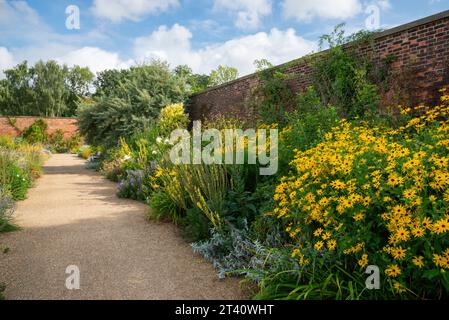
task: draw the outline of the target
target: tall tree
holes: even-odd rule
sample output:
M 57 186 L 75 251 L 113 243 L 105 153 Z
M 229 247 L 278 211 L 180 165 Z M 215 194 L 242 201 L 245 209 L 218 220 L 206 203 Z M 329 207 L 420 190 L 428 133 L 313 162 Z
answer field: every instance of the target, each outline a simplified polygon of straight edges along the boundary
M 237 79 L 239 75 L 238 69 L 232 67 L 219 65 L 217 69 L 212 71 L 209 77 L 210 77 L 210 82 L 212 86 L 220 85 L 221 84 Z

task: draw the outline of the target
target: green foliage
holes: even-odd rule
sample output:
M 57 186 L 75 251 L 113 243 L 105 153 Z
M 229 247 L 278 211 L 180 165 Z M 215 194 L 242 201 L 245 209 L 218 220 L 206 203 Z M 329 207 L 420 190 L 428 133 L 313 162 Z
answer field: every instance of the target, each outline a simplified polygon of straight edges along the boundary
M 238 70 L 236 68 L 225 66 L 220 65 L 217 69 L 212 71 L 210 74 L 209 78 L 210 84 L 211 86 L 215 86 L 223 84 L 229 82 L 238 78 L 239 74 Z
M 75 115 L 78 103 L 83 96 L 89 95 L 88 89 L 94 76 L 88 69 L 77 66 L 69 68 L 65 65 L 60 65 L 54 61 L 44 62 L 40 61 L 30 68 L 25 60 L 24 62 L 11 69 L 4 71 L 6 78 L 0 82 L 0 115 L 23 115 L 52 117 L 71 116 Z
M 21 200 L 25 199 L 27 190 L 31 185 L 33 179 L 39 175 L 40 167 L 43 161 L 39 148 L 31 146 L 25 143 L 14 143 L 13 147 L 9 144 L 0 146 L 0 189 L 2 196 L 9 196 L 14 200 Z
M 60 153 L 64 153 L 68 151 L 67 147 L 65 142 L 64 131 L 60 129 L 57 129 L 51 136 L 49 140 L 49 143 L 53 152 Z
M 289 163 L 294 158 L 295 150 L 306 150 L 314 146 L 323 140 L 326 133 L 328 133 L 332 128 L 338 124 L 339 117 L 338 117 L 336 109 L 332 107 L 322 107 L 315 110 L 316 111 L 306 112 L 297 111 L 289 114 L 289 120 L 287 125 L 282 131 L 280 135 L 279 156 L 279 174 L 286 174 L 290 168 Z M 303 105 L 304 108 L 313 108 L 309 106 Z
M 272 68 L 274 65 L 272 63 L 265 59 L 260 59 L 262 60 L 256 60 L 254 61 L 254 65 L 256 68 L 256 72 L 260 72 L 267 69 Z
M 211 86 L 210 76 L 201 74 L 194 74 L 192 70 L 189 66 L 185 65 L 180 65 L 175 68 L 174 72 L 176 76 L 182 79 L 186 82 L 188 86 L 187 90 L 192 94 L 200 92 L 206 89 Z
M 262 84 L 257 88 L 253 94 L 254 98 L 254 106 L 262 122 L 270 124 L 272 123 L 285 124 L 285 112 L 294 105 L 294 95 L 292 91 L 287 85 L 287 81 L 290 77 L 290 75 L 283 72 L 283 70 L 274 68 L 264 68 L 262 64 L 261 69 L 258 74 Z M 266 62 L 264 64 L 270 64 Z
M 57 129 L 50 137 L 48 141 L 49 147 L 52 152 L 57 153 L 66 153 L 70 152 L 73 153 L 77 153 L 82 144 L 82 139 L 80 135 L 76 133 L 65 139 L 65 132 L 61 129 Z
M 357 55 L 355 48 L 362 43 L 366 45 L 370 39 L 370 33 L 361 32 L 345 38 L 343 27 L 344 23 L 335 28 L 332 34 L 322 36 L 320 40 L 320 47 L 326 46 L 329 50 L 323 51 L 313 64 L 314 72 L 314 86 L 318 93 L 324 105 L 329 104 L 335 106 L 341 115 L 348 118 L 371 116 L 377 112 L 380 100 L 378 87 L 370 81 L 370 74 L 372 67 L 369 63 Z
M 24 129 L 21 136 L 28 142 L 32 144 L 39 143 L 44 143 L 48 141 L 48 132 L 47 134 L 48 124 L 42 119 L 38 119 L 30 126 Z
M 202 241 L 208 239 L 210 235 L 211 224 L 209 220 L 196 206 L 187 210 L 185 217 L 182 218 L 180 223 L 182 230 L 183 235 L 187 240 L 191 242 Z
M 159 191 L 154 193 L 153 193 L 150 201 L 150 205 L 151 209 L 149 213 L 149 218 L 159 220 L 168 219 L 176 224 L 179 223 L 181 217 L 179 208 L 177 207 L 176 203 L 172 200 L 168 194 L 164 192 Z
M 92 105 L 86 105 L 80 110 L 78 120 L 80 132 L 85 136 L 88 143 L 96 145 L 114 146 L 121 137 L 129 139 L 132 135 L 150 125 L 158 116 L 160 111 L 163 107 L 173 103 L 182 102 L 186 97 L 185 83 L 171 73 L 167 65 L 159 62 L 155 62 L 151 64 L 132 68 L 118 72 L 107 72 L 99 75 L 99 79 L 95 101 Z

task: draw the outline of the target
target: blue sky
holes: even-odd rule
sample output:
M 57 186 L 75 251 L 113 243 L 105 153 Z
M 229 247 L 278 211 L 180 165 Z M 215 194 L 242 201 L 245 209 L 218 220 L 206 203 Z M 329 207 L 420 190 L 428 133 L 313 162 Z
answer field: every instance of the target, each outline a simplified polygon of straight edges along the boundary
M 265 58 L 277 65 L 317 50 L 317 43 L 320 35 L 330 32 L 335 25 L 345 21 L 349 32 L 377 26 L 386 29 L 449 9 L 449 0 L 251 0 L 35 0 L 21 1 L 0 0 L 0 70 L 13 66 L 25 59 L 31 61 L 54 59 L 62 63 L 88 66 L 95 72 L 110 68 L 124 68 L 156 58 L 166 60 L 173 66 L 180 64 L 189 64 L 195 72 L 207 73 L 220 64 L 238 67 L 241 75 L 253 72 L 253 60 Z M 73 4 L 79 9 L 80 29 L 67 29 L 66 24 L 67 17 L 66 8 Z

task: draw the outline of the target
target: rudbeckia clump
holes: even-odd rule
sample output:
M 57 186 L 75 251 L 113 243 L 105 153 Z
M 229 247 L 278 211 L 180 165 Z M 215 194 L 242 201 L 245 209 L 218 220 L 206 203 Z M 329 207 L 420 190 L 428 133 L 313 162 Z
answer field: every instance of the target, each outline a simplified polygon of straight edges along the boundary
M 305 271 L 320 267 L 334 265 L 336 270 L 345 270 L 339 276 L 344 279 L 364 279 L 355 284 L 361 293 L 359 298 L 372 297 L 373 291 L 365 289 L 365 271 L 368 265 L 376 265 L 380 271 L 380 287 L 375 297 L 388 298 L 396 297 L 409 298 L 440 298 L 449 296 L 449 119 L 449 96 L 444 95 L 441 105 L 427 111 L 420 106 L 413 111 L 423 114 L 397 130 L 371 127 L 364 123 L 351 124 L 343 120 L 330 132 L 326 134 L 324 142 L 306 151 L 298 151 L 291 163 L 292 169 L 289 175 L 281 179 L 274 196 L 277 206 L 274 212 L 286 225 L 294 246 L 291 255 Z M 404 109 L 403 114 L 411 110 Z

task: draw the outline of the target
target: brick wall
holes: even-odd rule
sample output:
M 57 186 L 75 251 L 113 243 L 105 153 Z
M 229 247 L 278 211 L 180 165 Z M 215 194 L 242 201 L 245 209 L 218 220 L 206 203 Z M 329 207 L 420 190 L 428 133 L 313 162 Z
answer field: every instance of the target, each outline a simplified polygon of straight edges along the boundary
M 0 117 L 0 135 L 5 135 L 18 136 L 22 130 L 31 125 L 39 118 L 37 117 L 8 117 L 16 120 L 15 127 L 11 125 L 7 117 Z M 51 134 L 58 129 L 63 129 L 66 138 L 74 134 L 78 129 L 77 124 L 77 120 L 73 118 L 43 118 L 48 125 L 48 133 Z
M 376 35 L 373 42 L 357 49 L 360 55 L 371 60 L 374 65 L 381 66 L 390 57 L 394 58 L 393 63 L 383 66 L 390 69 L 395 78 L 391 79 L 389 84 L 381 90 L 382 105 L 385 107 L 397 104 L 408 105 L 416 105 L 423 104 L 432 105 L 438 102 L 439 94 L 438 89 L 449 83 L 449 10 L 444 12 L 382 32 Z M 259 80 L 257 75 L 253 74 L 223 85 L 212 88 L 192 96 L 188 109 L 192 120 L 202 119 L 211 114 L 232 114 L 247 115 L 254 112 L 249 102 L 252 96 L 253 89 L 257 87 Z M 299 93 L 312 84 L 312 70 L 310 62 L 317 55 L 313 55 L 306 58 L 301 58 L 278 67 L 283 67 L 286 73 L 291 73 L 293 77 L 288 82 L 290 88 Z

